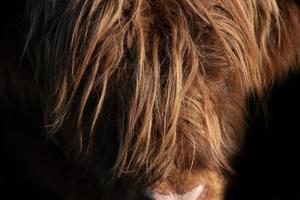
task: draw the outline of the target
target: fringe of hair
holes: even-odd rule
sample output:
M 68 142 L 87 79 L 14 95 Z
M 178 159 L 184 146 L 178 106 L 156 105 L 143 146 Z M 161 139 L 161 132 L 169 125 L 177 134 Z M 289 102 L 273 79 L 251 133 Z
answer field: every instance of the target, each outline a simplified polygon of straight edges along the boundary
M 32 20 L 25 49 L 36 61 L 36 73 L 43 74 L 40 78 L 45 84 L 45 109 L 47 123 L 51 134 L 71 129 L 81 152 L 93 151 L 94 140 L 96 134 L 103 136 L 114 133 L 119 142 L 117 158 L 112 169 L 116 176 L 130 175 L 148 182 L 170 178 L 174 173 L 186 176 L 186 171 L 201 166 L 218 171 L 231 168 L 227 159 L 237 148 L 237 143 L 242 139 L 245 98 L 252 93 L 262 96 L 267 86 L 277 78 L 277 72 L 274 68 L 274 56 L 273 49 L 282 49 L 293 44 L 283 40 L 289 30 L 283 22 L 285 17 L 280 9 L 281 4 L 274 0 L 253 0 L 249 1 L 231 0 L 202 1 L 196 0 L 120 0 L 116 1 L 90 0 L 44 1 L 33 1 Z M 114 124 L 118 130 L 114 132 L 101 131 L 101 120 L 109 119 L 112 112 L 118 117 Z

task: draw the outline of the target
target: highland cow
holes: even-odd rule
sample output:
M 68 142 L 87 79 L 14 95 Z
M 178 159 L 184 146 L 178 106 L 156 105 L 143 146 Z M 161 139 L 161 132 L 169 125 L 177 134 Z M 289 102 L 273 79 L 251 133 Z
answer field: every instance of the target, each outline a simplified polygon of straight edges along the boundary
M 158 200 L 176 199 L 203 200 L 223 199 L 223 194 L 227 184 L 226 174 L 232 172 L 230 159 L 238 153 L 243 141 L 248 98 L 254 95 L 259 102 L 273 83 L 282 79 L 299 64 L 300 44 L 300 11 L 296 1 L 288 0 L 94 0 L 27 0 L 20 3 L 18 12 L 13 20 L 6 20 L 1 31 L 0 62 L 0 87 L 1 107 L 9 108 L 10 101 L 16 102 L 38 117 L 39 121 L 33 121 L 36 127 L 42 127 L 36 137 L 44 136 L 45 144 L 31 142 L 41 156 L 60 164 L 49 165 L 47 176 L 53 176 L 54 181 L 45 186 L 58 195 L 60 199 L 135 199 L 152 198 Z

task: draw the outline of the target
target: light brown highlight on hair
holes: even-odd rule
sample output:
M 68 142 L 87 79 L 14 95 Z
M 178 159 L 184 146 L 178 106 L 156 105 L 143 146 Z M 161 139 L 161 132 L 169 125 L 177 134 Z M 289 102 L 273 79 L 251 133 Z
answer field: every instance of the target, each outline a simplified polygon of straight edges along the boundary
M 116 1 L 88 0 L 71 0 L 51 5 L 47 1 L 40 1 L 32 13 L 32 19 L 43 16 L 39 24 L 33 23 L 29 33 L 27 49 L 36 60 L 37 72 L 44 83 L 45 107 L 45 117 L 51 134 L 70 134 L 78 152 L 91 153 L 100 144 L 93 142 L 96 136 L 105 138 L 108 133 L 119 141 L 117 155 L 112 170 L 115 177 L 131 176 L 147 185 L 165 181 L 178 186 L 183 183 L 190 171 L 208 169 L 221 176 L 223 170 L 230 170 L 229 158 L 239 149 L 239 144 L 242 143 L 247 96 L 254 94 L 261 97 L 269 86 L 288 72 L 288 66 L 295 64 L 299 48 L 299 41 L 295 42 L 299 34 L 292 30 L 299 29 L 299 13 L 292 1 L 260 0 L 243 1 L 235 0 L 210 0 L 206 1 L 192 0 L 120 0 Z M 106 121 L 114 122 L 115 131 L 103 131 L 101 125 Z M 37 35 L 40 40 L 36 46 L 33 40 Z M 41 34 L 37 26 L 42 27 Z

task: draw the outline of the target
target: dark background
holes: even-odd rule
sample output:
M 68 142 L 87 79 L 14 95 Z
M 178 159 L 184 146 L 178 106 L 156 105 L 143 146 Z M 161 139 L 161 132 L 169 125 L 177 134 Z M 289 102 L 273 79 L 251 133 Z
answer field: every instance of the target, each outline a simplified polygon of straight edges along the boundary
M 296 200 L 300 199 L 300 120 L 300 73 L 297 74 L 291 74 L 283 83 L 275 85 L 269 96 L 267 103 L 267 113 L 264 112 L 262 108 L 258 108 L 252 101 L 250 108 L 250 114 L 248 122 L 247 136 L 245 145 L 242 154 L 236 162 L 235 167 L 237 175 L 233 182 L 232 187 L 228 190 L 227 200 L 259 199 L 276 200 L 287 200 L 291 199 Z

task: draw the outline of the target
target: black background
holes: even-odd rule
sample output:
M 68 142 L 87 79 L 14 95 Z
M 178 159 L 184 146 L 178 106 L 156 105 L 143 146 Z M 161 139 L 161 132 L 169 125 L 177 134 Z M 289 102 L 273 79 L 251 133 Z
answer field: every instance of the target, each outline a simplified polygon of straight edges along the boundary
M 247 136 L 245 145 L 242 154 L 236 162 L 235 167 L 237 175 L 234 179 L 233 184 L 227 195 L 229 200 L 250 199 L 284 200 L 289 199 L 297 200 L 300 199 L 300 73 L 292 74 L 283 83 L 275 85 L 269 96 L 271 96 L 267 102 L 267 113 L 253 103 L 250 107 L 250 114 L 248 122 Z

